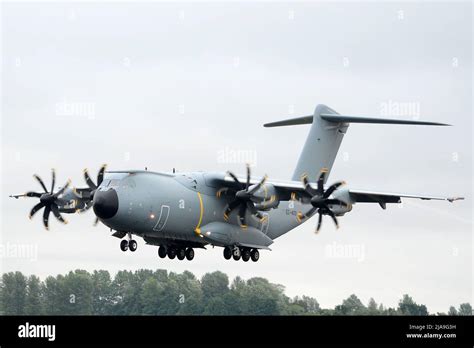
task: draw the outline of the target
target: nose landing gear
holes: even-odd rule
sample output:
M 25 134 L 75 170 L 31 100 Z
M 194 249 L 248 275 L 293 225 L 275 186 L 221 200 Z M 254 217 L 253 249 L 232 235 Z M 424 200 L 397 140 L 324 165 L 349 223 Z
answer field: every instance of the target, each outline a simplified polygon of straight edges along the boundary
M 131 239 L 131 233 L 128 233 L 128 239 L 129 240 L 125 239 L 120 242 L 120 249 L 125 252 L 125 251 L 129 250 L 132 252 L 136 251 L 137 249 L 137 243 L 135 240 Z
M 128 250 L 128 241 L 126 240 L 122 240 L 120 243 L 120 249 L 125 252 L 126 251 Z

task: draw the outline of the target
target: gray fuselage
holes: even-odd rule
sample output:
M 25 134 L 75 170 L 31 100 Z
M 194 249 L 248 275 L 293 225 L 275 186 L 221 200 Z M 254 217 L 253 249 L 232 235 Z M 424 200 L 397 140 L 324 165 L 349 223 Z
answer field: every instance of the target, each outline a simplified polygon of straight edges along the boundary
M 222 173 L 206 173 L 200 172 L 168 174 L 141 171 L 133 173 L 107 173 L 96 194 L 99 198 L 101 193 L 112 189 L 116 191 L 118 198 L 118 210 L 113 217 L 106 219 L 99 217 L 104 224 L 114 230 L 138 235 L 144 238 L 148 243 L 157 245 L 178 242 L 190 242 L 204 245 L 209 243 L 195 233 L 197 229 L 212 222 L 225 222 L 238 226 L 236 211 L 231 214 L 227 222 L 224 218 L 224 209 L 230 198 L 223 196 L 219 198 L 215 195 L 220 188 L 217 179 L 221 179 L 226 175 Z M 297 212 L 303 209 L 303 204 L 297 201 L 283 202 L 276 208 L 263 212 L 268 217 L 263 223 L 247 213 L 247 225 L 254 227 L 261 231 L 272 240 L 291 230 L 299 224 L 296 218 Z

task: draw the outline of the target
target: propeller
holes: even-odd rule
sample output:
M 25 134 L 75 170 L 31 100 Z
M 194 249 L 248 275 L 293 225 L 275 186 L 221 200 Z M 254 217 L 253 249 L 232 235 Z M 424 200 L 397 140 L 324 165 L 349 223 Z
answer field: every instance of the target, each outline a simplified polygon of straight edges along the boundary
M 242 228 L 246 228 L 246 214 L 247 210 L 254 216 L 263 221 L 266 217 L 258 211 L 258 207 L 266 202 L 264 198 L 254 195 L 264 184 L 267 179 L 266 175 L 261 179 L 259 183 L 252 187 L 250 187 L 251 172 L 250 171 L 250 165 L 246 164 L 247 174 L 246 183 L 240 182 L 236 175 L 229 171 L 228 173 L 232 178 L 239 188 L 237 190 L 233 188 L 227 187 L 221 189 L 217 191 L 217 197 L 219 197 L 223 194 L 231 195 L 234 199 L 229 203 L 227 204 L 224 213 L 224 219 L 227 221 L 233 210 L 238 209 L 237 219 L 239 224 Z
M 76 196 L 77 196 L 81 199 L 86 201 L 85 207 L 79 210 L 79 212 L 84 212 L 88 210 L 92 207 L 92 202 L 95 192 L 100 185 L 103 181 L 104 175 L 107 165 L 103 164 L 100 168 L 97 177 L 96 184 L 92 179 L 89 173 L 87 168 L 84 169 L 84 178 L 88 186 L 88 189 L 81 189 L 75 192 Z M 98 223 L 99 219 L 96 217 L 94 224 L 95 227 Z M 80 192 L 80 195 L 77 193 Z
M 325 190 L 324 185 L 325 178 L 328 171 L 327 169 L 322 169 L 317 182 L 317 187 L 313 188 L 309 183 L 307 175 L 303 175 L 302 180 L 304 187 L 305 193 L 311 197 L 310 202 L 312 206 L 306 213 L 298 212 L 297 219 L 300 223 L 304 219 L 313 215 L 313 213 L 317 211 L 319 215 L 317 227 L 315 232 L 318 233 L 321 227 L 323 214 L 330 216 L 337 228 L 339 228 L 339 224 L 335 214 L 330 208 L 330 205 L 341 205 L 347 208 L 348 204 L 338 199 L 333 199 L 329 198 L 340 186 L 346 183 L 342 181 L 334 183 Z
M 92 202 L 96 189 L 99 187 L 103 180 L 105 171 L 107 166 L 106 164 L 103 164 L 100 169 L 97 176 L 97 184 L 93 181 L 86 167 L 83 172 L 85 180 L 89 188 L 83 189 L 75 189 L 74 192 L 77 197 L 82 200 L 86 202 L 86 206 L 78 211 L 83 212 L 91 208 L 92 206 L 91 202 Z
M 46 187 L 43 181 L 39 176 L 35 174 L 33 176 L 38 182 L 44 190 L 44 193 L 35 192 L 31 191 L 24 194 L 28 197 L 34 197 L 39 198 L 40 202 L 34 206 L 31 210 L 29 214 L 30 219 L 40 210 L 44 207 L 43 218 L 43 223 L 45 228 L 49 231 L 49 216 L 52 211 L 53 215 L 62 223 L 66 224 L 68 222 L 61 215 L 59 211 L 59 207 L 56 202 L 57 198 L 63 193 L 70 184 L 69 180 L 58 192 L 54 193 L 55 184 L 56 178 L 55 170 L 52 168 L 52 180 L 50 192 Z
M 84 169 L 84 177 L 87 184 L 91 190 L 92 191 L 94 191 L 99 187 L 103 180 L 105 171 L 107 166 L 106 164 L 103 164 L 100 169 L 97 176 L 97 184 L 94 183 L 90 176 L 88 172 L 88 168 Z

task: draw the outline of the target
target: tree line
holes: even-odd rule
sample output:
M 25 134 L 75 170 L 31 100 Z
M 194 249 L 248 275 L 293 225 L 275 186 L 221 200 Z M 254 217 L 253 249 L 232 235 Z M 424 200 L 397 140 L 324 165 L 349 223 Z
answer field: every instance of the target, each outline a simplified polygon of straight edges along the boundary
M 226 274 L 218 271 L 206 274 L 200 279 L 188 271 L 179 274 L 160 269 L 156 270 L 141 269 L 136 271 L 119 271 L 113 278 L 107 270 L 97 270 L 90 273 L 83 270 L 72 271 L 65 275 L 50 276 L 43 280 L 34 275 L 26 276 L 19 272 L 3 273 L 0 283 L 0 315 L 429 315 L 427 307 L 422 304 L 417 304 L 409 295 L 403 295 L 396 308 L 389 307 L 376 303 L 372 297 L 366 306 L 354 293 L 332 309 L 322 309 L 315 298 L 307 296 L 298 296 L 291 298 L 285 295 L 284 286 L 271 283 L 265 278 L 256 277 L 247 280 L 237 277 L 231 282 Z M 472 306 L 468 303 L 463 303 L 458 308 L 450 307 L 447 313 L 431 313 L 439 315 L 472 315 Z

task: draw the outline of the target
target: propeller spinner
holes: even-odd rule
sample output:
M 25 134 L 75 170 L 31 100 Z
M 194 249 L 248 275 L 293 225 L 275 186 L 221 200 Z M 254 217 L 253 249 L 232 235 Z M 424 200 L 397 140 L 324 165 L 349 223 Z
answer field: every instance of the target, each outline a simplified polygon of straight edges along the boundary
M 104 175 L 107 165 L 103 164 L 100 169 L 97 175 L 97 179 L 96 183 L 92 180 L 90 176 L 87 168 L 84 169 L 84 178 L 88 186 L 88 189 L 80 189 L 80 198 L 87 201 L 85 207 L 79 211 L 82 212 L 86 211 L 92 207 L 92 201 L 94 197 L 94 193 L 103 181 Z M 98 225 L 99 219 L 96 217 L 94 225 Z
M 306 194 L 310 196 L 311 198 L 310 202 L 312 206 L 306 213 L 298 212 L 297 219 L 300 223 L 304 219 L 310 217 L 316 210 L 319 214 L 317 227 L 315 232 L 318 233 L 321 227 L 323 214 L 331 217 L 337 228 L 339 228 L 339 224 L 335 214 L 330 207 L 332 205 L 340 205 L 345 207 L 349 206 L 346 203 L 338 199 L 333 199 L 329 198 L 340 186 L 346 184 L 343 181 L 334 183 L 326 190 L 324 190 L 324 183 L 327 172 L 327 169 L 323 169 L 321 172 L 317 182 L 317 189 L 313 188 L 309 183 L 307 175 L 303 175 L 302 180 Z
M 217 195 L 219 197 L 223 194 L 227 194 L 233 196 L 233 200 L 227 204 L 224 213 L 224 219 L 228 220 L 229 216 L 233 210 L 238 209 L 237 219 L 239 224 L 242 228 L 246 228 L 246 214 L 247 210 L 254 216 L 262 221 L 266 218 L 258 210 L 256 205 L 266 203 L 265 198 L 254 195 L 264 184 L 267 179 L 266 175 L 262 178 L 260 182 L 251 188 L 250 185 L 251 173 L 249 164 L 246 165 L 247 173 L 246 183 L 241 183 L 235 174 L 229 171 L 228 173 L 232 178 L 239 188 L 238 190 L 228 187 L 218 190 Z
M 34 206 L 31 210 L 29 214 L 30 219 L 40 210 L 44 207 L 43 216 L 43 222 L 44 226 L 48 231 L 49 227 L 49 216 L 52 211 L 53 215 L 61 222 L 66 224 L 68 222 L 61 215 L 59 211 L 59 207 L 57 203 L 56 204 L 58 198 L 66 189 L 70 184 L 69 180 L 58 192 L 54 193 L 55 184 L 56 178 L 55 170 L 52 168 L 52 180 L 50 192 L 46 187 L 43 181 L 36 173 L 33 177 L 37 180 L 43 189 L 44 193 L 35 192 L 31 191 L 24 194 L 28 197 L 34 197 L 39 198 L 40 202 Z

